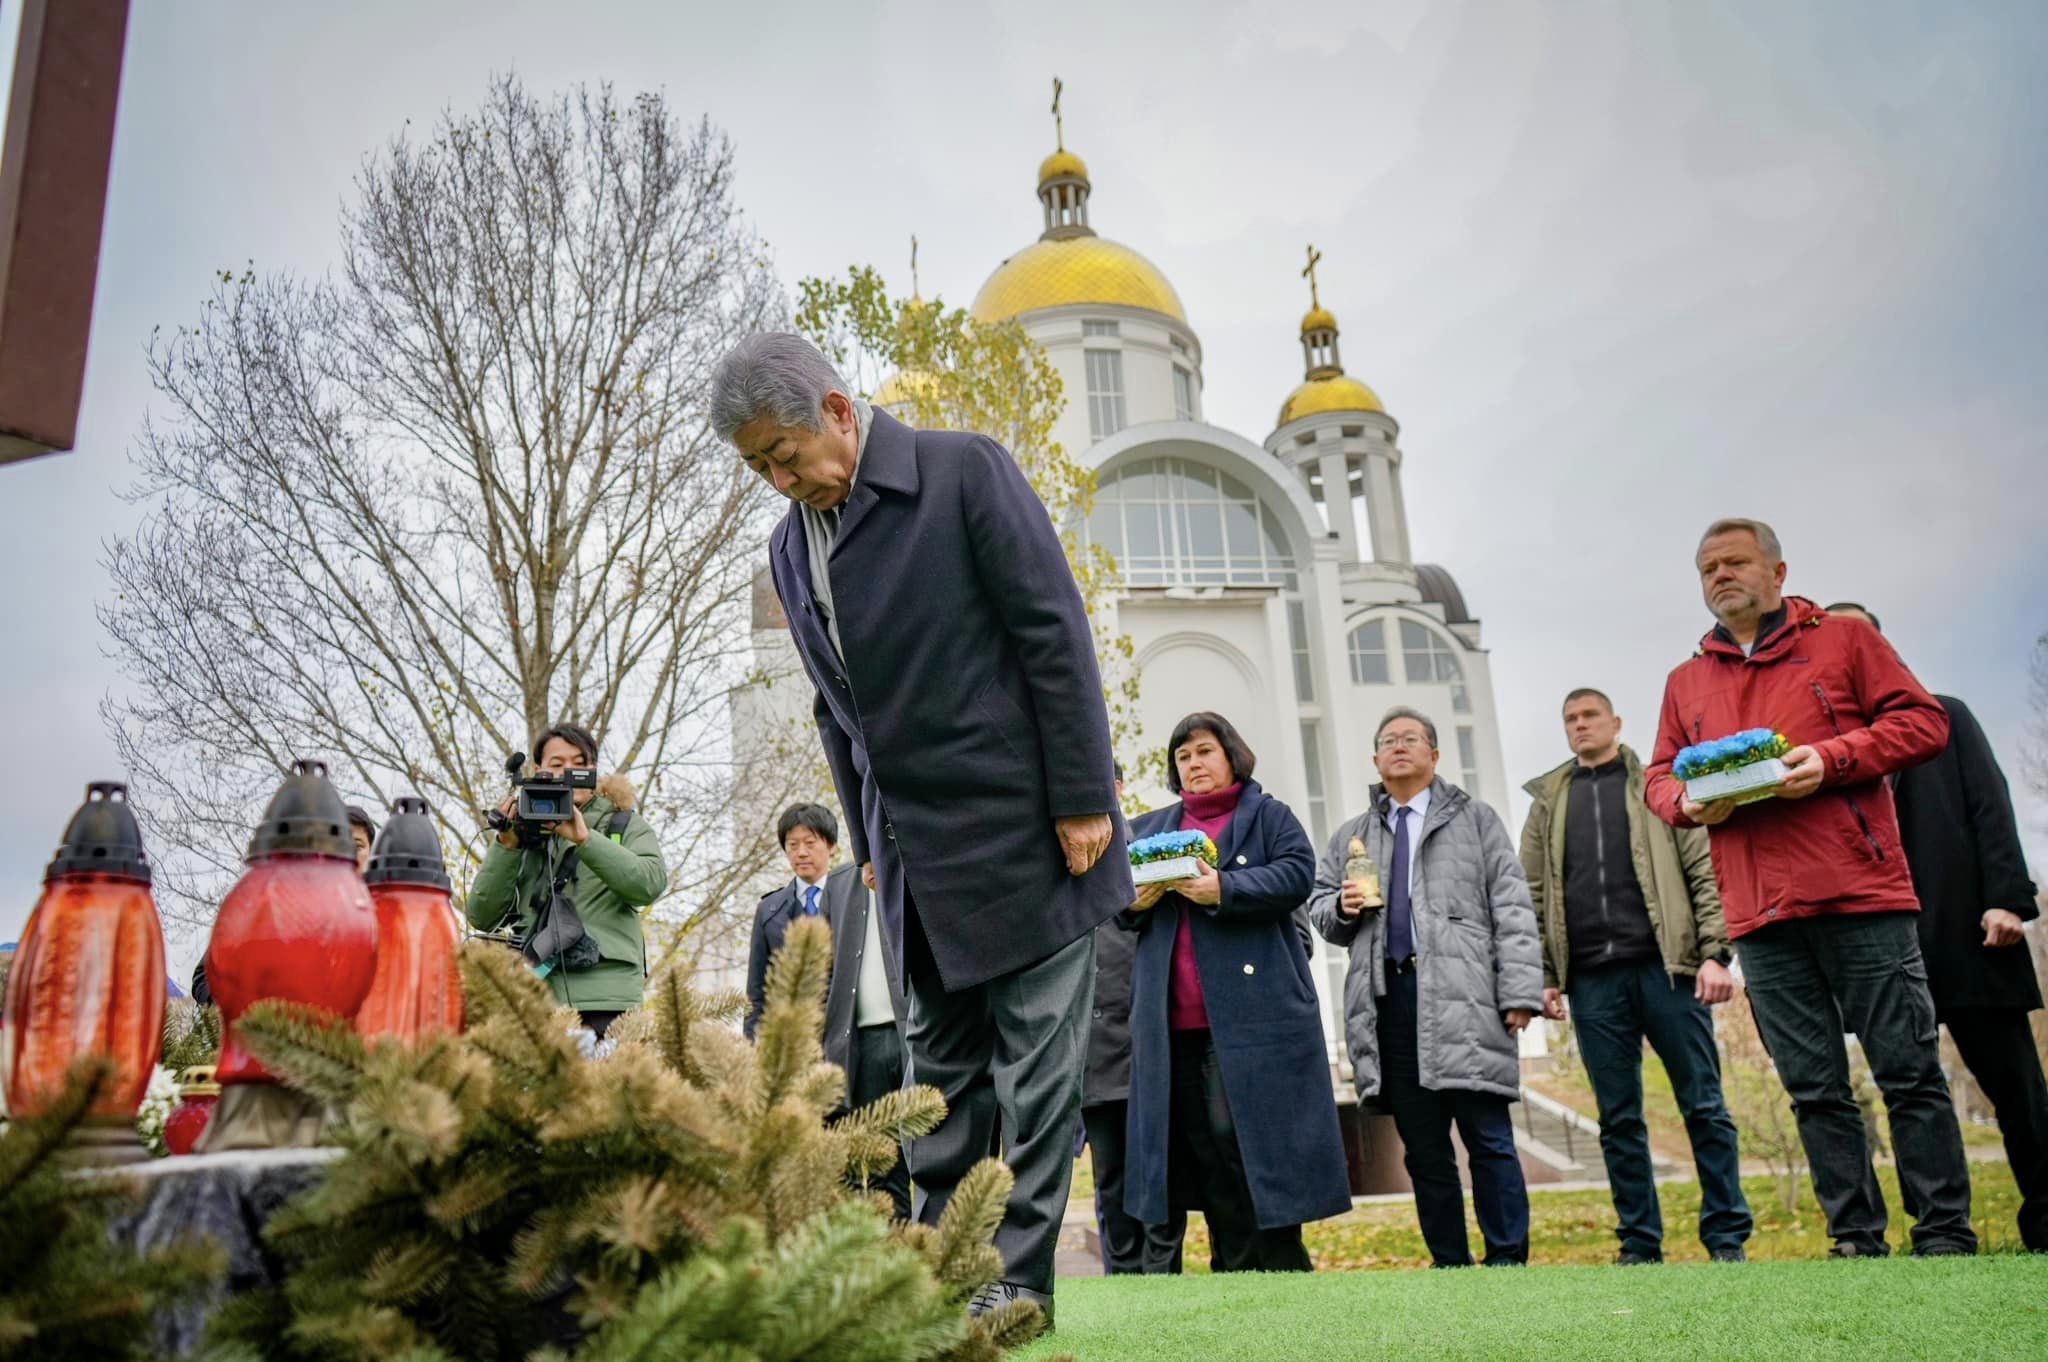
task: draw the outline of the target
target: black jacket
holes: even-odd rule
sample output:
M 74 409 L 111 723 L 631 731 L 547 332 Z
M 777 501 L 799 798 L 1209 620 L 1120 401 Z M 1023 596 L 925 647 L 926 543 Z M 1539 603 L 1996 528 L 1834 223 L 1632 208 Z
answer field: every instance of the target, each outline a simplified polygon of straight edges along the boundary
M 1054 526 L 1043 504 L 1007 452 L 984 436 L 911 429 L 876 411 L 828 561 L 838 628 L 847 654 L 842 664 L 813 595 L 803 509 L 793 505 L 772 535 L 771 573 L 800 657 L 817 695 L 813 712 L 846 818 L 854 861 L 875 863 L 884 938 L 901 960 L 907 907 L 912 901 L 946 991 L 958 991 L 1046 958 L 1128 906 L 1135 895 L 1122 829 L 1089 873 L 1070 877 L 1054 825 L 1055 818 L 1114 813 L 1116 802 L 1108 718 L 1090 625 Z
M 820 915 L 826 919 L 833 935 L 833 965 L 826 1001 L 824 1041 L 825 1059 L 846 1069 L 849 1085 L 853 1085 L 857 1052 L 850 1042 L 856 1015 L 856 994 L 866 936 L 866 917 L 871 901 L 856 867 L 842 864 L 829 871 L 820 898 Z M 750 950 L 747 986 L 749 1005 L 743 1028 L 749 1039 L 753 1039 L 764 1003 L 766 975 L 774 954 L 780 949 L 792 924 L 802 915 L 794 878 L 761 899 L 756 911 Z M 892 954 L 885 950 L 884 968 L 888 979 L 892 1013 L 900 1029 L 906 1015 L 901 983 Z
M 1902 840 L 1921 907 L 1917 928 L 1937 1010 L 1977 1007 L 2036 1009 L 2044 1004 L 2027 944 L 1993 950 L 1983 946 L 1982 913 L 1998 907 L 2029 921 L 2038 916 L 2035 885 L 2029 878 L 2007 785 L 1982 729 L 1967 706 L 1952 697 L 1935 696 L 1949 715 L 1951 731 L 1948 747 L 1930 761 L 1899 773 L 1894 791 Z
M 1088 1035 L 1083 1103 L 1090 1106 L 1127 1099 L 1130 1088 L 1131 1054 L 1130 1016 L 1132 971 L 1139 937 L 1113 919 L 1095 929 L 1096 966 L 1092 1017 Z

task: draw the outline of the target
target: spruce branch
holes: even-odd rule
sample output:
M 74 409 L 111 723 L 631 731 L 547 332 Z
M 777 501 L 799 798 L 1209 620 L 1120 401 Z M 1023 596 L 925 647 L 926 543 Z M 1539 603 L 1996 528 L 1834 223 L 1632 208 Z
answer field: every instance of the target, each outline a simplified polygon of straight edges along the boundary
M 1001 1270 L 1001 1260 L 989 1243 L 1001 1223 L 1014 1182 L 1013 1173 L 998 1159 L 985 1159 L 973 1166 L 957 1185 L 940 1218 L 932 1266 L 940 1281 L 967 1295 L 993 1279 Z
M 90 1054 L 75 1061 L 67 1073 L 63 1089 L 47 1113 L 40 1117 L 14 1119 L 0 1143 L 0 1206 L 31 1178 L 50 1169 L 52 1160 L 113 1079 L 114 1069 L 110 1059 Z
M 368 1058 L 366 1047 L 348 1020 L 303 1004 L 277 999 L 265 999 L 250 1007 L 235 1024 L 236 1033 L 254 1056 L 291 1086 L 325 1102 L 346 1106 L 354 1097 L 363 1078 Z

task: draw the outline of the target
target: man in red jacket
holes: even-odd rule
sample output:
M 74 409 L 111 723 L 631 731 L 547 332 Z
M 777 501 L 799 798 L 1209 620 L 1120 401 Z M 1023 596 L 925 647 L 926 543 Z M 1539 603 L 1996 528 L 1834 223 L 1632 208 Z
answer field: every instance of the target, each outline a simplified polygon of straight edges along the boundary
M 1786 571 L 1778 538 L 1763 522 L 1729 519 L 1709 526 L 1696 555 L 1705 602 L 1719 622 L 1668 680 L 1645 795 L 1649 808 L 1673 827 L 1709 827 L 1716 877 L 1758 1027 L 1795 1106 L 1801 1136 L 1837 1257 L 1884 1256 L 1887 1216 L 1852 1089 L 1843 1029 L 1855 1032 L 1886 1102 L 1915 1255 L 1974 1254 L 1968 1170 L 1940 1062 L 1935 1014 L 1914 921 L 1919 910 L 1885 776 L 1938 754 L 1948 741 L 1948 716 L 1867 622 L 1830 616 L 1805 599 L 1781 594 Z M 1671 767 L 1681 748 L 1756 727 L 1772 727 L 1794 743 L 1774 799 L 1746 805 L 1692 802 Z

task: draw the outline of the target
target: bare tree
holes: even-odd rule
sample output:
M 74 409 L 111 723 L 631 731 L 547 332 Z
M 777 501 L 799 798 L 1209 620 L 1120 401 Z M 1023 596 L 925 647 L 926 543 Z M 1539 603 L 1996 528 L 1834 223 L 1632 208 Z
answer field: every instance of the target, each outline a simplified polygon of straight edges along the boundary
M 1787 1216 L 1797 1212 L 1801 1180 L 1806 1170 L 1805 1153 L 1791 1102 L 1757 1029 L 1746 991 L 1739 991 L 1733 999 L 1715 1011 L 1715 1028 L 1722 1059 L 1724 1099 L 1740 1133 L 1742 1151 L 1751 1158 L 1761 1159 L 1769 1166 Z
M 606 765 L 630 774 L 670 857 L 673 895 L 658 911 L 675 931 L 718 909 L 772 849 L 772 839 L 738 840 L 719 813 L 740 779 L 724 722 L 729 689 L 747 681 L 747 588 L 769 525 L 764 489 L 710 433 L 703 411 L 710 367 L 739 336 L 782 321 L 785 305 L 764 250 L 732 200 L 733 148 L 709 124 L 685 129 L 655 94 L 620 103 L 607 87 L 544 99 L 501 77 L 477 112 L 445 114 L 424 142 L 404 134 L 366 161 L 340 219 L 341 263 L 332 278 L 223 273 L 196 324 L 151 342 L 151 377 L 169 412 L 143 429 L 134 456 L 151 512 L 137 533 L 109 547 L 116 597 L 99 611 L 130 685 L 104 714 L 138 785 L 172 915 L 203 922 L 278 771 L 295 756 L 323 755 L 348 793 L 381 804 L 402 791 L 426 795 L 465 869 L 480 850 L 481 813 L 505 793 L 502 759 L 555 719 L 583 721 L 599 735 Z

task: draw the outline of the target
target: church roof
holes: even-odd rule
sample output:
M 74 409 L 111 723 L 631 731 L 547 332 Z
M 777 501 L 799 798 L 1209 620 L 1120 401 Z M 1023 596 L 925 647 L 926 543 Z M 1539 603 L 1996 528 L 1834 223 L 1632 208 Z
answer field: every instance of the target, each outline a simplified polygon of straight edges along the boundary
M 1055 179 L 1066 178 L 1085 180 L 1089 178 L 1086 166 L 1080 157 L 1062 147 L 1042 161 L 1038 176 L 1038 183 L 1042 186 Z
M 1423 601 L 1436 603 L 1444 607 L 1445 622 L 1455 624 L 1476 622 L 1470 612 L 1460 589 L 1447 568 L 1432 564 L 1415 564 L 1415 570 Z
M 1307 379 L 1296 388 L 1284 402 L 1276 422 L 1276 428 L 1307 416 L 1327 412 L 1360 411 L 1384 414 L 1385 409 L 1376 393 L 1364 383 L 1341 373 Z
M 1135 249 L 1098 236 L 1087 219 L 1092 186 L 1085 161 L 1064 146 L 1063 126 L 1058 123 L 1060 82 L 1055 81 L 1056 150 L 1039 165 L 1036 191 L 1043 210 L 1045 229 L 1040 239 L 1002 262 L 982 286 L 968 310 L 977 321 L 994 322 L 1049 308 L 1073 305 L 1114 305 L 1156 312 L 1185 324 L 1187 318 L 1177 293 L 1160 270 Z
M 1365 412 L 1386 415 L 1380 397 L 1366 384 L 1345 374 L 1338 350 L 1339 325 L 1334 313 L 1320 303 L 1316 272 L 1323 255 L 1312 245 L 1308 246 L 1308 266 L 1301 272 L 1310 284 L 1311 307 L 1300 322 L 1300 335 L 1305 361 L 1305 379 L 1285 398 L 1276 421 L 1276 429 L 1307 417 L 1327 413 Z
M 1186 316 L 1176 291 L 1158 268 L 1134 249 L 1097 235 L 1038 240 L 1003 262 L 982 286 L 970 308 L 971 316 L 985 322 L 1005 320 L 1030 311 L 1072 304 L 1107 304 L 1127 306 L 1161 313 L 1184 323 Z

